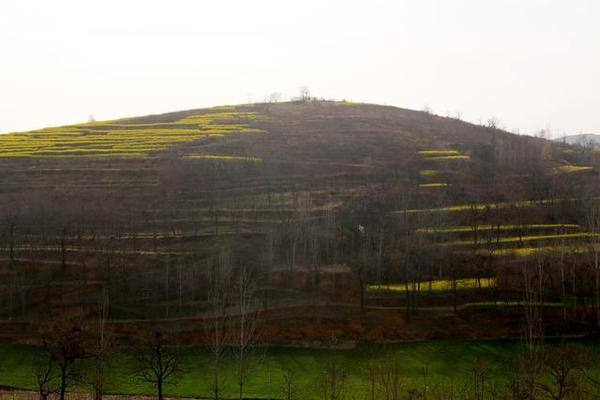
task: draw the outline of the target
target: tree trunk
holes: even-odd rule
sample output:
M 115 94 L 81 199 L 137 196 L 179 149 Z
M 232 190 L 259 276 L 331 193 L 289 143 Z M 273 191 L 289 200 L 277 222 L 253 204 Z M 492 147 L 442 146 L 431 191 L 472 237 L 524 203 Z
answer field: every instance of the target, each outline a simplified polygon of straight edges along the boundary
M 66 258 L 66 230 L 67 229 L 63 228 L 62 235 L 60 243 L 61 249 L 61 268 L 63 275 L 64 276 L 65 276 L 67 271 Z
M 560 268 L 561 276 L 561 284 L 563 308 L 563 320 L 567 321 L 567 305 L 565 304 L 566 296 L 566 282 L 564 264 L 563 258 L 564 254 L 562 251 L 561 254 Z
M 165 302 L 166 300 L 165 309 L 165 317 L 168 318 L 169 316 L 169 299 L 170 295 L 169 291 L 170 287 L 169 283 L 170 277 L 170 259 L 166 262 L 165 279 Z
M 595 258 L 595 305 L 596 311 L 597 327 L 600 328 L 600 276 L 599 255 L 596 251 Z
M 360 310 L 363 311 L 364 311 L 365 303 L 365 286 L 364 281 L 361 276 L 361 278 L 359 278 L 360 288 Z
M 410 320 L 410 315 L 411 303 L 410 299 L 411 299 L 410 289 L 409 284 L 407 279 L 405 282 L 406 306 L 406 316 L 407 320 Z
M 452 287 L 453 299 L 453 310 L 455 314 L 457 311 L 457 284 L 455 275 L 453 274 L 451 283 Z
M 60 387 L 59 400 L 65 400 L 66 384 L 67 377 L 66 375 L 66 371 L 63 367 L 61 370 L 61 383 Z
M 101 367 L 97 366 L 96 369 L 95 373 L 96 375 L 94 385 L 94 400 L 102 400 L 103 396 L 103 389 L 104 383 L 103 372 Z

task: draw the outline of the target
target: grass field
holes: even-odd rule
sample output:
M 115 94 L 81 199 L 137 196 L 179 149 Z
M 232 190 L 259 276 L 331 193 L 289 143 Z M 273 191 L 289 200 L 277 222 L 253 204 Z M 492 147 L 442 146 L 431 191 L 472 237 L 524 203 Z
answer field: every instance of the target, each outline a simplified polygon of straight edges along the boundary
M 283 348 L 271 348 L 256 356 L 245 393 L 245 398 L 283 398 L 283 377 L 286 370 L 294 371 L 294 383 L 297 387 L 298 399 L 319 399 L 319 388 L 325 366 L 335 361 L 347 375 L 346 388 L 356 399 L 368 398 L 368 364 L 381 365 L 394 360 L 399 366 L 402 384 L 407 388 L 433 388 L 437 385 L 471 384 L 472 368 L 477 359 L 489 361 L 491 380 L 500 385 L 508 378 L 514 357 L 519 348 L 518 341 L 430 341 L 384 345 L 366 345 L 350 350 L 318 350 Z M 28 346 L 0 345 L 0 385 L 29 389 L 35 389 L 34 366 L 38 349 Z M 168 385 L 165 392 L 170 396 L 201 397 L 210 393 L 211 371 L 208 354 L 203 348 L 193 347 L 187 349 L 186 371 L 180 375 L 177 385 Z M 154 394 L 152 387 L 131 375 L 132 367 L 126 354 L 121 353 L 114 360 L 108 378 L 108 392 L 116 394 Z M 224 364 L 224 395 L 233 397 L 236 393 L 234 366 L 231 360 Z M 576 343 L 596 351 L 600 348 L 599 343 L 583 341 Z M 77 390 L 84 391 L 89 389 L 81 385 Z

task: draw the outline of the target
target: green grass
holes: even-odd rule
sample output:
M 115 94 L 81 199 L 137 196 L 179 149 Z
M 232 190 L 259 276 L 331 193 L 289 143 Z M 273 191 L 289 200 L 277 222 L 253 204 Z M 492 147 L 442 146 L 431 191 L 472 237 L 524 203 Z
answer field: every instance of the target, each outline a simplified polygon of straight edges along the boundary
M 378 292 L 404 294 L 406 293 L 406 286 L 403 282 L 398 284 L 380 285 L 369 285 L 367 288 L 368 291 L 378 293 Z M 438 279 L 431 281 L 431 289 L 432 293 L 440 293 L 447 292 L 452 290 L 452 280 Z M 477 279 L 473 278 L 467 278 L 456 280 L 457 290 L 466 290 L 478 288 L 478 284 Z M 413 283 L 409 283 L 409 287 L 410 291 L 416 291 L 417 286 L 420 292 L 424 293 L 429 292 L 429 281 L 421 281 L 419 285 Z M 483 278 L 481 281 L 481 288 L 491 288 L 495 287 L 495 278 Z
M 491 367 L 490 381 L 505 383 L 509 376 L 513 360 L 520 347 L 517 341 L 427 341 L 398 344 L 378 345 L 367 345 L 351 350 L 319 350 L 284 348 L 270 348 L 255 361 L 245 394 L 245 398 L 282 398 L 283 374 L 286 368 L 294 371 L 299 397 L 307 400 L 319 398 L 317 389 L 322 378 L 324 366 L 333 361 L 339 363 L 347 374 L 347 391 L 357 399 L 365 399 L 369 388 L 367 367 L 370 362 L 380 366 L 393 360 L 399 364 L 402 384 L 407 388 L 427 386 L 431 388 L 437 385 L 447 385 L 451 382 L 457 385 L 471 383 L 472 367 L 476 359 L 486 359 Z M 0 345 L 0 384 L 25 389 L 35 389 L 34 367 L 37 349 L 27 346 Z M 210 367 L 209 356 L 203 348 L 195 347 L 187 349 L 188 357 L 185 372 L 181 375 L 177 385 L 167 385 L 165 391 L 168 396 L 195 397 L 207 396 L 210 391 Z M 107 386 L 110 393 L 155 395 L 153 388 L 132 375 L 132 369 L 126 355 L 121 353 L 114 360 L 108 378 Z M 234 368 L 232 361 L 226 361 L 224 365 L 224 396 L 231 397 L 236 395 Z M 575 344 L 598 352 L 600 344 L 590 341 L 580 341 Z M 548 342 L 547 346 L 555 346 L 557 342 Z M 80 386 L 79 391 L 88 389 Z
M 128 119 L 113 121 L 95 122 L 70 126 L 51 128 L 28 132 L 0 135 L 0 158 L 92 157 L 144 157 L 169 148 L 176 145 L 205 140 L 209 138 L 218 138 L 232 133 L 245 134 L 264 133 L 264 131 L 249 126 L 250 122 L 266 120 L 265 117 L 253 112 L 238 112 L 228 107 L 212 110 L 216 112 L 186 117 L 177 121 L 165 123 L 137 124 Z
M 563 230 L 578 229 L 580 225 L 574 224 L 531 224 L 529 225 L 500 225 L 499 227 L 495 225 L 481 225 L 477 226 L 477 231 L 488 231 L 492 230 L 509 231 L 522 229 L 527 231 L 532 230 L 539 230 L 552 229 Z M 467 233 L 472 232 L 473 228 L 469 226 L 452 226 L 448 227 L 440 227 L 420 228 L 415 231 L 419 233 L 439 234 Z

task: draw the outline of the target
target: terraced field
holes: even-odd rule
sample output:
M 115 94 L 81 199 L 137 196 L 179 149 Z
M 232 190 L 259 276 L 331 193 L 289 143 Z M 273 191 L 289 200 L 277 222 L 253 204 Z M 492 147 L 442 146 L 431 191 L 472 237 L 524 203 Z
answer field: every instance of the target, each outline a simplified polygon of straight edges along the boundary
M 433 279 L 435 280 L 428 281 L 412 282 L 407 284 L 369 285 L 368 290 L 375 293 L 391 293 L 405 295 L 408 289 L 411 293 L 417 291 L 423 293 L 441 293 L 450 292 L 454 289 L 452 281 L 447 279 Z M 472 278 L 468 278 L 466 279 L 458 279 L 455 281 L 456 289 L 460 291 L 471 290 L 490 289 L 495 287 L 495 278 L 486 278 L 479 280 Z
M 501 201 L 488 203 L 475 201 L 459 204 L 442 205 L 430 208 L 426 207 L 408 208 L 391 212 L 398 218 L 410 218 L 418 222 L 414 232 L 435 239 L 436 246 L 448 248 L 457 252 L 471 251 L 475 248 L 475 254 L 487 256 L 492 253 L 498 256 L 526 257 L 541 253 L 563 252 L 580 253 L 592 250 L 599 234 L 589 232 L 575 220 L 551 221 L 541 223 L 540 216 L 560 207 L 579 207 L 580 198 L 556 198 L 550 199 Z M 465 164 L 450 163 L 452 159 L 465 163 L 472 162 L 467 151 L 453 149 L 426 149 L 417 150 L 417 156 L 421 158 L 417 189 L 438 189 L 429 193 L 430 199 L 422 203 L 440 203 L 435 198 L 447 203 L 446 197 L 451 194 L 454 186 L 463 186 L 461 179 L 469 179 L 465 173 Z M 579 174 L 592 172 L 594 168 L 561 161 L 563 165 L 547 168 L 545 172 L 546 176 Z M 519 217 L 519 224 L 511 224 L 509 219 Z M 467 223 L 463 225 L 451 225 L 457 222 Z M 500 217 L 503 223 L 497 222 Z
M 253 122 L 266 119 L 255 112 L 220 109 L 196 115 L 190 115 L 172 122 L 136 123 L 134 119 L 129 119 L 101 122 L 93 122 L 77 125 L 43 129 L 29 132 L 0 135 L 0 158 L 37 158 L 60 157 L 145 157 L 181 144 L 226 136 L 233 133 L 250 134 L 265 133 L 264 130 L 250 127 Z

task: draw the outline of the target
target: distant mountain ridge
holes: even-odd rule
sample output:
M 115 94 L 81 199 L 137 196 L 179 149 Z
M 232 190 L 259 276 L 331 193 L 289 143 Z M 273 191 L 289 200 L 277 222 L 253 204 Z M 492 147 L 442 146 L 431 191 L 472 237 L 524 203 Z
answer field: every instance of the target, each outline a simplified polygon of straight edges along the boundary
M 573 145 L 583 145 L 592 144 L 596 145 L 600 144 L 600 134 L 590 133 L 585 134 L 580 134 L 564 136 L 557 139 L 555 141 Z

